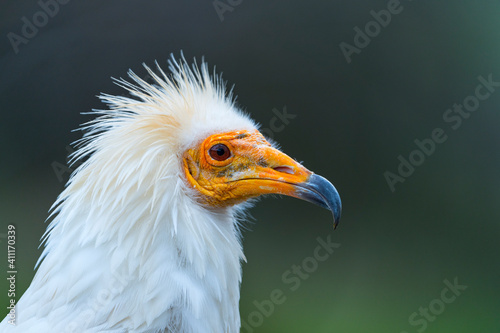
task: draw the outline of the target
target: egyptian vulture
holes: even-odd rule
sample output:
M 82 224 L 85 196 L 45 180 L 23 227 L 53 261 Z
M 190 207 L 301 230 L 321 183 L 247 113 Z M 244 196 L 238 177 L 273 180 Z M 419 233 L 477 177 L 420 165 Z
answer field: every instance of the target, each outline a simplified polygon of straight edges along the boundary
M 340 198 L 334 186 L 324 178 L 313 173 L 278 149 L 261 134 L 256 123 L 235 106 L 231 90 L 228 94 L 219 75 L 210 74 L 206 63 L 189 65 L 183 57 L 179 60 L 169 60 L 170 74 L 165 74 L 159 67 L 154 71 L 145 66 L 154 83 L 150 84 L 130 71 L 131 82 L 120 79 L 115 82 L 128 91 L 128 96 L 115 96 L 104 94 L 99 97 L 109 106 L 106 110 L 95 110 L 96 119 L 84 125 L 85 132 L 72 159 L 82 161 L 51 209 L 51 221 L 42 241 L 45 245 L 34 279 L 16 306 L 16 326 L 8 324 L 9 315 L 0 325 L 0 332 L 33 333 L 57 332 L 112 333 L 221 332 L 234 333 L 240 330 L 239 302 L 243 255 L 240 228 L 244 209 L 248 207 L 248 200 L 264 194 L 280 194 L 310 201 L 332 211 L 335 227 L 339 221 L 341 210 Z

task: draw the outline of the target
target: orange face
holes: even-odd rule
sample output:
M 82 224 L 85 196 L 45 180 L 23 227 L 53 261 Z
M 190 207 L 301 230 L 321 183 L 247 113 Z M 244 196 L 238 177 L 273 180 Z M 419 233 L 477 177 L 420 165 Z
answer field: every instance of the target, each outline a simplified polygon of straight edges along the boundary
M 185 175 L 189 184 L 200 193 L 199 199 L 202 203 L 214 207 L 222 207 L 239 203 L 253 197 L 265 194 L 281 194 L 307 200 L 316 203 L 332 210 L 328 203 L 331 198 L 323 198 L 323 189 L 315 189 L 314 186 L 324 187 L 323 181 L 335 188 L 322 177 L 315 175 L 300 164 L 282 152 L 272 147 L 259 131 L 234 131 L 209 136 L 197 146 L 184 152 L 183 158 Z M 336 208 L 340 217 L 340 197 Z M 339 196 L 335 189 L 334 193 L 326 193 L 326 195 Z M 318 182 L 322 184 L 313 184 Z

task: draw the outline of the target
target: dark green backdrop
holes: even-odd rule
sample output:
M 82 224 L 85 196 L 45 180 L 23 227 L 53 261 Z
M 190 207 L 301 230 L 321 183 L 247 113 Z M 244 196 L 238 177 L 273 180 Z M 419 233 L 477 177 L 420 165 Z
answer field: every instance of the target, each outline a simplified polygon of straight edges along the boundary
M 17 226 L 17 292 L 25 291 L 34 274 L 33 267 L 41 251 L 38 247 L 48 210 L 69 177 L 65 172 L 59 180 L 53 169 L 54 162 L 64 165 L 68 145 L 81 135 L 71 131 L 90 118 L 79 113 L 102 107 L 96 96 L 101 92 L 120 94 L 124 92 L 112 83 L 110 77 L 124 77 L 129 67 L 144 75 L 141 63 L 165 65 L 168 54 L 183 51 L 188 59 L 204 56 L 235 88 L 239 103 L 265 128 L 270 128 L 275 108 L 296 116 L 288 124 L 271 133 L 287 153 L 334 182 L 344 202 L 343 219 L 334 233 L 329 212 L 295 199 L 264 199 L 251 212 L 255 220 L 244 234 L 244 244 L 248 262 L 243 267 L 241 314 L 248 326 L 241 332 L 498 332 L 500 328 L 499 246 L 500 87 L 477 88 L 481 77 L 500 83 L 500 2 L 491 0 L 419 1 L 314 1 L 217 1 L 223 21 L 211 1 L 67 1 L 44 20 L 38 1 L 3 0 L 1 6 L 0 62 L 1 204 L 0 234 L 6 234 L 9 223 Z M 325 240 L 331 235 L 331 241 L 340 244 L 325 261 L 311 260 L 320 237 Z M 0 279 L 1 315 L 7 313 L 7 280 Z M 6 238 L 1 238 L 0 269 L 7 272 Z M 24 29 L 30 37 L 20 42 L 26 21 L 33 22 L 34 16 L 40 26 L 36 32 Z M 407 177 L 396 178 L 400 162 L 411 158 L 417 168 L 401 167 Z M 427 140 L 436 129 L 447 139 L 433 147 Z M 462 111 L 464 117 L 446 110 L 465 101 L 471 111 Z M 268 302 L 276 288 L 284 293 L 272 310 Z M 289 270 L 304 263 L 310 272 L 298 275 Z M 444 290 L 456 280 L 466 290 Z M 419 152 L 415 139 L 423 143 L 428 155 Z M 393 192 L 386 179 L 387 172 L 395 183 Z M 352 52 L 349 63 L 341 47 Z M 359 34 L 367 28 L 369 36 Z

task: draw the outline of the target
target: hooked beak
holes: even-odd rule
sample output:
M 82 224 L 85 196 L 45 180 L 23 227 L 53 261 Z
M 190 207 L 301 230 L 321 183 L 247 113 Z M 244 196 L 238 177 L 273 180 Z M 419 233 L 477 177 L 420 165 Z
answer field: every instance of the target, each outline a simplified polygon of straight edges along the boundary
M 297 187 L 295 196 L 300 199 L 310 202 L 327 209 L 332 212 L 334 220 L 334 230 L 337 227 L 341 216 L 341 200 L 337 190 L 327 179 L 319 175 L 312 174 L 306 182 L 296 184 Z

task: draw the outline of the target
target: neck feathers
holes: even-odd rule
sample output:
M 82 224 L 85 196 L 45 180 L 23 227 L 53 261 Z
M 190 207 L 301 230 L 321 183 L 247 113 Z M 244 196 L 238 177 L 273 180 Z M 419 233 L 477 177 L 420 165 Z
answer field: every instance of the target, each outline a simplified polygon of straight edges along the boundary
M 76 318 L 69 313 L 56 319 L 66 318 L 78 327 L 100 327 L 96 332 L 106 329 L 125 328 L 131 332 L 148 332 L 152 328 L 183 332 L 237 332 L 240 324 L 238 307 L 241 276 L 240 260 L 244 259 L 233 208 L 209 210 L 194 202 L 189 189 L 185 187 L 179 165 L 169 160 L 159 157 L 132 171 L 118 168 L 118 175 L 107 174 L 99 164 L 102 153 L 112 160 L 122 152 L 97 151 L 82 165 L 56 203 L 55 216 L 48 230 L 44 257 L 32 285 L 18 306 L 38 303 L 39 307 L 31 307 L 37 316 L 49 316 L 60 311 L 93 311 L 92 319 Z M 166 171 L 156 177 L 142 177 L 161 167 Z
M 238 332 L 240 324 L 238 306 L 241 275 L 240 261 L 244 259 L 236 217 L 237 207 L 213 209 L 204 208 L 196 202 L 196 193 L 186 186 L 181 169 L 181 153 L 209 133 L 239 129 L 255 130 L 255 124 L 234 107 L 231 96 L 224 96 L 224 85 L 219 77 L 211 78 L 206 65 L 191 68 L 183 61 L 170 63 L 173 76 L 157 75 L 147 68 L 156 83 L 151 85 L 130 72 L 134 84 L 121 80 L 116 82 L 129 91 L 132 97 L 100 96 L 109 106 L 109 110 L 94 111 L 99 117 L 85 125 L 86 135 L 77 143 L 81 146 L 72 159 L 85 160 L 76 171 L 54 205 L 51 214 L 53 219 L 44 237 L 46 247 L 38 263 L 38 270 L 30 287 L 18 303 L 18 332 L 160 332 Z

